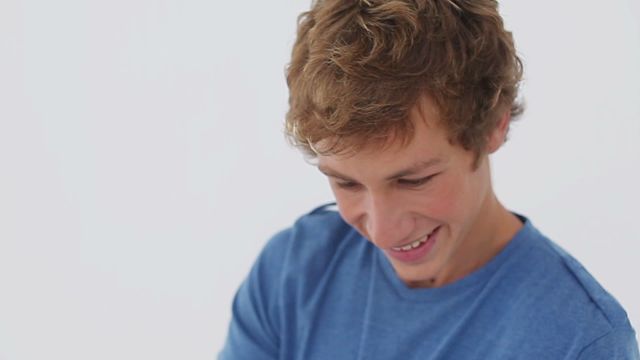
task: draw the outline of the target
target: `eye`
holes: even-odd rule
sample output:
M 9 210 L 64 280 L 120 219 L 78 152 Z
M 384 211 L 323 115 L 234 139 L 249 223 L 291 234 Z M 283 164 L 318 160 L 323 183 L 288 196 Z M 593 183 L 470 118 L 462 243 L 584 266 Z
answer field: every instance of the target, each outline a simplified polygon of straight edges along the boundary
M 342 189 L 349 190 L 356 190 L 359 186 L 360 184 L 350 181 L 335 181 L 336 186 Z
M 417 187 L 422 185 L 426 183 L 432 179 L 437 175 L 440 173 L 436 173 L 438 174 L 433 174 L 422 178 L 416 179 L 399 179 L 398 182 L 400 185 L 412 187 Z

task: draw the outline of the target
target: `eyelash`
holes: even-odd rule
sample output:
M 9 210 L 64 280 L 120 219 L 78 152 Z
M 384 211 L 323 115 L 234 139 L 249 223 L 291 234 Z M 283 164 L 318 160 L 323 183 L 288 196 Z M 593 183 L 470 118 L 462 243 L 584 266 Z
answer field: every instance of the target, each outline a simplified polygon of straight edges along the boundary
M 398 182 L 403 185 L 412 186 L 418 186 L 422 185 L 426 183 L 433 178 L 436 174 L 418 179 L 399 179 Z
M 409 187 L 418 187 L 428 182 L 437 175 L 440 173 L 438 173 L 431 175 L 418 179 L 399 179 L 398 182 L 399 185 Z M 336 184 L 339 188 L 349 190 L 354 190 L 360 185 L 354 182 L 336 182 Z
M 358 186 L 358 184 L 354 182 L 336 182 L 336 184 L 339 188 L 343 189 L 352 190 Z

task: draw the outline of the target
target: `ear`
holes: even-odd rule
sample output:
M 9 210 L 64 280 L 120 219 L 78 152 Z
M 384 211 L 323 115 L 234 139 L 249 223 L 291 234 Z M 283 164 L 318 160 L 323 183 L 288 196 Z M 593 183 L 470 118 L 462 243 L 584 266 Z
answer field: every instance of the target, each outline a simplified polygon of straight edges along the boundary
M 490 135 L 489 140 L 487 144 L 487 153 L 491 154 L 499 149 L 502 144 L 506 141 L 507 131 L 508 133 L 511 118 L 510 115 L 510 111 L 505 111 L 498 123 L 496 127 Z

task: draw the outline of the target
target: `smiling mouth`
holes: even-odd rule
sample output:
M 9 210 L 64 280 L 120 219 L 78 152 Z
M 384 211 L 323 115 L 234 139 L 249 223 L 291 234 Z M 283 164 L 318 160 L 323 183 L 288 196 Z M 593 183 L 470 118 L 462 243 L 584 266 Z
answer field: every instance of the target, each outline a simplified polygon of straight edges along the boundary
M 402 246 L 396 247 L 391 247 L 391 250 L 398 252 L 407 252 L 417 248 L 426 243 L 432 235 L 436 233 L 440 226 L 438 226 L 430 233 L 408 244 Z

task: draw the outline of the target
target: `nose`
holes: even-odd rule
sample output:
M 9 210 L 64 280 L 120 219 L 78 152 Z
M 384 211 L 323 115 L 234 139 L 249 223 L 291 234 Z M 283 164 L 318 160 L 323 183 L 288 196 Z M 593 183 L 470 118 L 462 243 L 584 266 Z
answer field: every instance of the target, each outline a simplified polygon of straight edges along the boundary
M 403 207 L 401 202 L 386 194 L 376 194 L 369 196 L 366 202 L 365 227 L 370 240 L 377 246 L 381 248 L 386 248 L 403 244 L 412 240 L 408 238 L 410 237 L 413 227 L 413 221 L 410 215 L 404 211 Z

